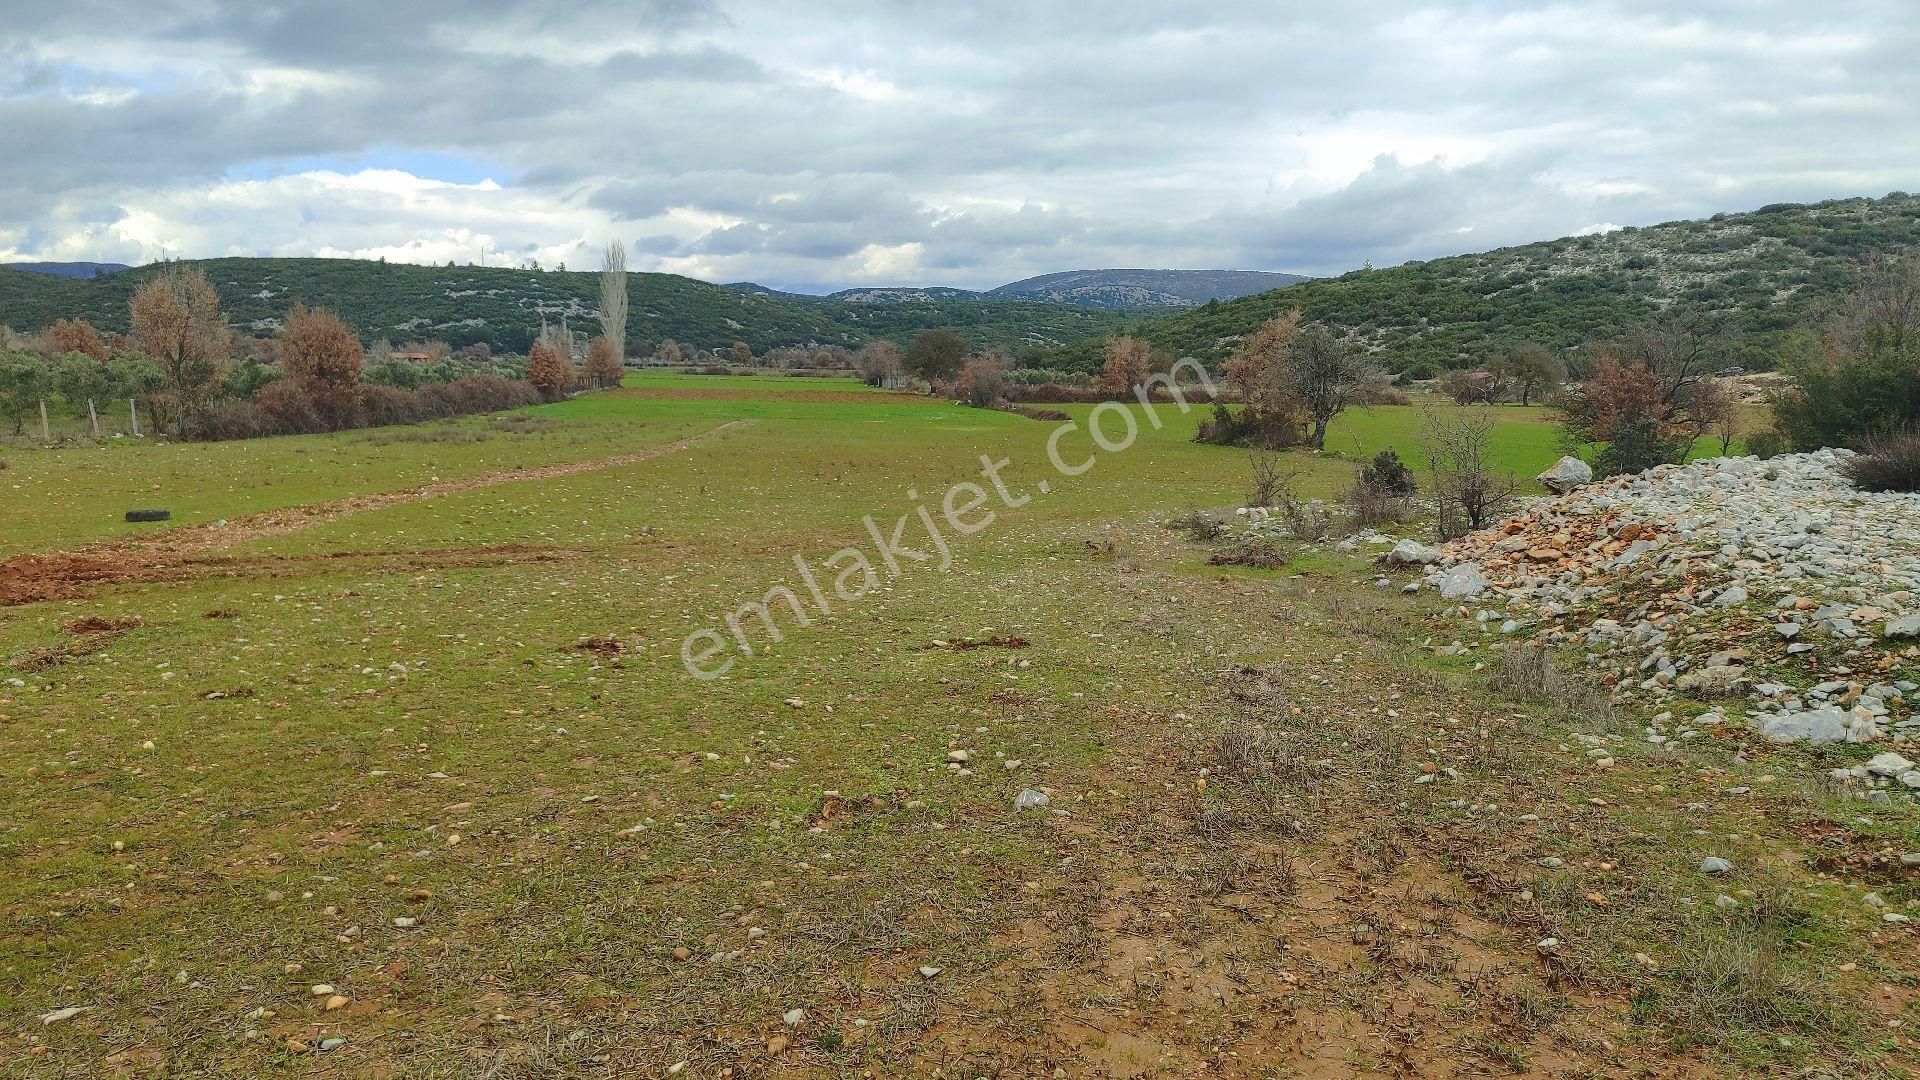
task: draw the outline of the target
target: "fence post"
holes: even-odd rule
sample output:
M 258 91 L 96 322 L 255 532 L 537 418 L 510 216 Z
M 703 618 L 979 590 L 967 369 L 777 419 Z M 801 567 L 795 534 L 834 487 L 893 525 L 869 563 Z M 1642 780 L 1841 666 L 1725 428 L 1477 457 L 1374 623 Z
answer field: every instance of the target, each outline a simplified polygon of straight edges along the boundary
M 93 399 L 88 398 L 89 413 L 89 417 L 93 435 L 96 440 L 100 438 L 100 426 L 97 413 Z
M 140 433 L 139 429 L 136 402 L 134 398 L 129 398 L 129 404 L 132 432 L 133 437 L 139 437 Z
M 47 412 L 44 399 L 39 399 L 39 413 L 42 429 L 42 439 L 43 443 L 49 443 L 51 440 Z

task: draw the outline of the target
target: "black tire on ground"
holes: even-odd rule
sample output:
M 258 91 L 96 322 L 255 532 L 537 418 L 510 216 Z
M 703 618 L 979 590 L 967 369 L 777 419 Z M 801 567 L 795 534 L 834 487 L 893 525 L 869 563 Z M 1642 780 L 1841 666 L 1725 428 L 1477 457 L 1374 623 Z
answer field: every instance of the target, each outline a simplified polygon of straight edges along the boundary
M 133 510 L 126 513 L 125 520 L 129 522 L 145 522 L 170 520 L 170 510 L 164 509 L 148 509 L 146 510 Z

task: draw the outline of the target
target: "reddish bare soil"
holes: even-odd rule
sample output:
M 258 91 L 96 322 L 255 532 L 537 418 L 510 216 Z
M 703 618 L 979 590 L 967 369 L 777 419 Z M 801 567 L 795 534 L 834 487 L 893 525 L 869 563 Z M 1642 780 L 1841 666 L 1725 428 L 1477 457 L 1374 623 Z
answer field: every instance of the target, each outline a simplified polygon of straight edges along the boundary
M 726 430 L 753 422 L 739 419 L 675 442 L 604 458 L 488 473 L 409 488 L 260 512 L 220 524 L 185 525 L 136 538 L 90 544 L 70 551 L 19 555 L 0 561 L 0 607 L 79 597 L 106 586 L 223 577 L 277 577 L 310 572 L 335 560 L 391 560 L 406 566 L 474 566 L 560 558 L 563 549 L 522 545 L 406 552 L 351 551 L 322 556 L 221 556 L 212 553 L 256 540 L 292 533 L 356 514 L 512 482 L 549 479 L 628 465 L 684 450 Z

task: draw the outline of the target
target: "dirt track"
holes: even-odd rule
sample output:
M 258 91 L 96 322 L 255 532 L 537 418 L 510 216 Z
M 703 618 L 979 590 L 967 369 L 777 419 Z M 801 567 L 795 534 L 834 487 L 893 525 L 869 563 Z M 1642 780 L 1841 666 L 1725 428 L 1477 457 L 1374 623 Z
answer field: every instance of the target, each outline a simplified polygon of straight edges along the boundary
M 99 542 L 68 551 L 19 555 L 0 561 L 0 607 L 79 597 L 102 586 L 219 577 L 275 577 L 314 568 L 337 559 L 389 558 L 441 567 L 557 558 L 556 549 L 511 545 L 502 547 L 411 552 L 345 552 L 324 556 L 220 556 L 220 550 L 268 537 L 288 534 L 361 513 L 512 482 L 549 479 L 634 464 L 687 449 L 719 433 L 754 421 L 738 419 L 674 442 L 604 458 L 495 472 L 404 489 L 264 511 L 218 524 L 187 525 L 135 538 Z

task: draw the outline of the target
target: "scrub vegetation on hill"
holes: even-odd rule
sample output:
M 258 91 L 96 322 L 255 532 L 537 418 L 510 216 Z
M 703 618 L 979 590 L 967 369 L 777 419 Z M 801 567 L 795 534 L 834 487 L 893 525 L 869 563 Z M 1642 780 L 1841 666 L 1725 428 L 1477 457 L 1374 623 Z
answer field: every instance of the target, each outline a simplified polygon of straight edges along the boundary
M 1871 256 L 1920 247 L 1920 196 L 1894 192 L 1884 197 L 1767 206 L 1754 211 L 1560 239 L 1307 281 L 1281 290 L 1203 306 L 1143 323 L 1131 331 L 1165 352 L 1221 363 L 1259 326 L 1294 309 L 1355 339 L 1394 372 L 1430 377 L 1446 369 L 1475 367 L 1529 344 L 1569 351 L 1589 341 L 1618 337 L 1656 318 L 1678 315 L 1708 325 L 1738 344 L 1730 359 L 1750 368 L 1770 368 L 1789 331 L 1818 318 L 1835 298 L 1855 284 L 1861 265 Z M 1091 372 L 1099 367 L 1100 345 L 1084 342 L 1057 350 L 1044 365 Z
M 213 284 L 235 329 L 264 337 L 277 334 L 295 300 L 336 311 L 368 340 L 438 339 L 455 347 L 483 342 L 496 352 L 525 354 L 545 323 L 586 325 L 594 321 L 600 284 L 596 271 L 434 266 L 342 259 L 220 258 L 173 264 L 201 270 Z M 923 303 L 846 302 L 739 290 L 674 275 L 632 272 L 628 280 L 630 320 L 624 356 L 645 355 L 669 339 L 692 351 L 725 350 L 742 340 L 757 353 L 776 347 L 835 345 L 852 348 L 879 337 L 905 340 L 922 328 L 949 327 L 963 332 L 978 347 L 1038 350 L 1118 330 L 1138 317 L 1121 312 L 1043 302 L 1004 299 Z M 61 319 L 81 318 L 105 331 L 128 331 L 128 304 L 140 285 L 164 269 L 155 265 L 84 280 L 0 268 L 0 322 L 22 332 L 39 330 Z

